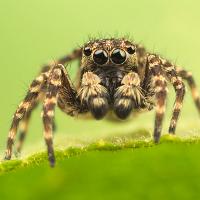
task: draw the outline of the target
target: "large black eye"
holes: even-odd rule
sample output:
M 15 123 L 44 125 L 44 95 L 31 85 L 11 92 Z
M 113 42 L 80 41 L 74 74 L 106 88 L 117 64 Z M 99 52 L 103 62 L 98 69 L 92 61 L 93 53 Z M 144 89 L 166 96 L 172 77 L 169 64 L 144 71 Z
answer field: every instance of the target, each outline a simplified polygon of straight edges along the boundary
M 85 52 L 83 53 L 87 56 L 90 56 L 92 52 L 91 48 L 89 47 L 85 47 L 83 51 Z
M 116 49 L 112 52 L 111 57 L 112 62 L 114 62 L 116 64 L 121 64 L 125 62 L 126 58 L 126 52 L 124 50 L 120 49 Z
M 134 46 L 131 46 L 127 47 L 127 52 L 130 54 L 134 54 L 135 52 L 135 47 Z
M 95 63 L 102 65 L 106 63 L 107 63 L 108 59 L 108 53 L 107 55 L 106 51 L 102 50 L 98 50 L 94 52 L 93 57 Z

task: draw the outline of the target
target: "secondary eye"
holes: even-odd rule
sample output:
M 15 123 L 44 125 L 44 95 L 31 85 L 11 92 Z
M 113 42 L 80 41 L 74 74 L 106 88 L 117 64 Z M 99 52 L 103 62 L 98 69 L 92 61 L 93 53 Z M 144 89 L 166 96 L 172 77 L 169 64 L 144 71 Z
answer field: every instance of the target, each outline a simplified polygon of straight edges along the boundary
M 107 55 L 106 51 L 102 50 L 98 50 L 94 52 L 93 57 L 95 63 L 102 65 L 106 63 L 107 63 L 108 59 L 108 53 Z
M 116 49 L 112 52 L 111 57 L 111 59 L 113 63 L 117 64 L 121 64 L 125 62 L 126 58 L 126 52 L 124 50 L 120 49 Z
M 135 52 L 135 47 L 134 46 L 131 46 L 127 47 L 127 52 L 130 54 L 134 54 Z
M 92 52 L 91 48 L 89 47 L 85 47 L 83 51 L 86 56 L 90 56 Z

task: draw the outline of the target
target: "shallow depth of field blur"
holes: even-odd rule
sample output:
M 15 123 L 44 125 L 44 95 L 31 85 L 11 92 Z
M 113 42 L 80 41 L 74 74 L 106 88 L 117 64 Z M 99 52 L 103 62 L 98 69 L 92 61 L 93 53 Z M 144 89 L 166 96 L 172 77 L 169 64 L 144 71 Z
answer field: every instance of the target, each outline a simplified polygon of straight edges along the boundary
M 0 75 L 0 91 L 1 95 L 0 102 L 0 155 L 3 156 L 7 136 L 12 116 L 17 106 L 23 98 L 31 81 L 38 73 L 42 65 L 68 53 L 78 46 L 86 42 L 89 37 L 111 37 L 128 35 L 136 41 L 144 44 L 149 51 L 158 53 L 172 61 L 176 64 L 182 66 L 193 73 L 200 91 L 200 61 L 199 57 L 200 47 L 200 23 L 199 1 L 174 0 L 153 0 L 149 1 L 141 0 L 126 0 L 122 1 L 112 0 L 108 1 L 104 0 L 99 1 L 93 0 L 76 1 L 62 0 L 47 0 L 39 1 L 13 0 L 9 1 L 1 0 L 0 5 Z M 136 174 L 136 181 L 140 180 L 141 188 L 137 185 L 135 193 L 138 198 L 150 199 L 154 197 L 149 188 L 149 196 L 142 195 L 142 181 L 152 177 L 147 177 L 147 163 L 141 164 L 145 159 L 144 152 L 151 151 L 151 147 L 141 152 L 142 159 L 132 172 L 131 165 L 127 164 L 128 157 L 135 153 L 123 151 L 114 155 L 114 159 L 110 153 L 102 152 L 92 153 L 83 158 L 62 163 L 53 172 L 46 166 L 28 169 L 24 173 L 31 176 L 33 189 L 29 188 L 29 194 L 33 191 L 42 195 L 36 196 L 42 198 L 50 191 L 49 195 L 55 196 L 54 191 L 63 193 L 69 191 L 66 187 L 59 191 L 56 186 L 57 182 L 63 185 L 67 184 L 68 177 L 74 185 L 70 191 L 76 193 L 76 187 L 82 188 L 81 193 L 91 193 L 92 197 L 100 200 L 108 194 L 108 199 L 113 197 L 123 199 L 129 198 L 129 192 L 133 189 L 131 185 Z M 56 116 L 57 130 L 54 144 L 56 148 L 65 148 L 109 136 L 114 136 L 137 132 L 137 130 L 145 129 L 151 133 L 153 129 L 154 112 L 145 113 L 123 123 L 115 123 L 104 120 L 99 121 L 75 119 L 65 115 L 56 108 Z M 200 135 L 200 124 L 199 118 L 188 89 L 183 108 L 177 129 L 177 136 Z M 22 153 L 22 158 L 31 154 L 46 150 L 43 138 L 42 123 L 40 115 L 41 106 L 33 113 L 28 134 Z M 0 187 L 4 184 L 1 180 L 9 184 L 7 190 L 15 191 L 20 196 L 23 191 L 17 190 L 12 182 L 15 178 L 26 181 L 28 186 L 30 179 L 23 177 L 23 169 L 19 173 L 0 176 Z M 164 121 L 163 134 L 167 133 L 175 93 L 170 85 L 167 108 L 167 114 Z M 86 173 L 96 175 L 96 187 L 104 186 L 103 195 L 90 190 L 95 187 L 95 177 L 89 176 L 89 182 L 84 185 L 83 179 L 79 180 L 77 176 L 87 178 Z M 154 184 L 158 187 L 157 193 L 163 191 L 159 182 L 165 181 L 165 176 L 170 176 L 170 173 L 160 178 L 156 179 L 156 183 L 150 181 L 144 184 L 144 190 Z M 158 169 L 167 167 L 163 163 L 176 162 L 176 158 L 170 159 L 170 156 L 160 159 L 162 152 L 158 157 Z M 179 187 L 179 181 L 176 186 L 178 192 L 169 197 L 173 198 L 177 195 L 181 194 L 182 199 L 187 198 L 184 187 Z M 110 171 L 119 169 L 112 166 L 117 164 L 119 159 L 122 166 L 118 173 L 111 173 L 115 178 L 109 176 L 106 166 Z M 70 74 L 73 78 L 77 68 L 77 62 L 67 67 Z M 184 147 L 182 145 L 178 151 L 179 158 L 183 155 Z M 90 166 L 96 167 L 103 170 L 95 174 Z M 44 190 L 34 187 L 34 183 L 41 180 L 40 185 Z M 165 146 L 160 148 L 166 153 L 168 148 Z M 120 187 L 127 196 L 121 196 Z M 169 151 L 176 151 L 175 147 L 169 147 Z M 139 148 L 135 156 L 140 159 Z M 90 199 L 89 195 L 82 194 L 84 198 Z M 189 173 L 186 169 L 180 176 Z M 77 192 L 77 198 L 84 199 Z M 184 160 L 180 160 L 177 166 L 181 165 Z M 107 180 L 114 180 L 107 185 Z M 131 173 L 132 180 L 129 179 L 129 173 Z M 45 189 L 45 181 L 49 183 Z M 155 160 L 148 159 L 152 164 Z M 97 163 L 93 164 L 92 157 Z M 194 183 L 194 190 L 198 188 Z M 5 196 L 10 193 L 4 191 Z M 187 177 L 189 182 L 192 177 Z M 151 154 L 151 158 L 157 158 Z M 152 166 L 156 167 L 155 162 Z M 193 173 L 194 177 L 198 175 Z M 115 196 L 117 191 L 119 195 Z M 64 196 L 60 194 L 60 198 Z

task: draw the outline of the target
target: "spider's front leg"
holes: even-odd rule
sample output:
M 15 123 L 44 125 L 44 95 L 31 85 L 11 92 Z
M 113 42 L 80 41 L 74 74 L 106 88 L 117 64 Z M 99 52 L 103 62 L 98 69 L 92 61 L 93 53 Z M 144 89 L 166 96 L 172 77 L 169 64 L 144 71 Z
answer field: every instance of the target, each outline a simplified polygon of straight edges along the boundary
M 22 147 L 22 146 L 24 142 L 25 138 L 27 134 L 29 123 L 31 116 L 33 110 L 37 107 L 38 103 L 39 102 L 35 102 L 29 111 L 28 110 L 21 122 L 19 126 L 19 132 L 18 143 L 16 145 L 16 149 L 15 154 L 16 158 L 21 151 Z
M 169 131 L 170 134 L 175 134 L 176 126 L 180 113 L 182 106 L 185 93 L 185 86 L 183 82 L 181 77 L 178 74 L 175 68 L 175 66 L 168 61 L 164 59 L 161 59 L 163 67 L 163 69 L 165 72 L 167 77 L 172 84 L 174 88 L 176 94 L 176 98 L 174 104 L 173 112 L 170 124 Z
M 188 84 L 191 91 L 192 97 L 193 99 L 197 109 L 200 115 L 200 97 L 197 87 L 196 83 L 193 77 L 192 73 L 180 68 L 177 68 L 177 72 L 179 76 L 183 78 L 183 79 L 187 81 Z
M 41 92 L 41 88 L 45 82 L 48 75 L 48 73 L 41 73 L 31 84 L 26 96 L 22 102 L 18 107 L 13 117 L 13 118 L 7 141 L 7 147 L 5 157 L 7 160 L 11 159 L 12 152 L 12 148 L 14 141 L 18 128 L 19 124 L 21 120 L 24 120 L 24 118 L 30 116 L 30 113 L 34 106 L 37 102 L 40 94 Z M 21 143 L 24 138 L 24 133 L 22 133 L 21 138 Z M 26 128 L 26 127 L 24 127 L 24 131 Z M 20 144 L 19 144 L 20 147 L 22 145 Z M 24 121 L 26 124 L 26 120 Z M 26 126 L 28 124 L 24 125 Z
M 165 111 L 166 104 L 167 88 L 167 84 L 162 72 L 161 63 L 160 59 L 155 55 L 149 55 L 148 59 L 149 67 L 153 75 L 153 82 L 155 89 L 156 107 L 156 112 L 154 130 L 154 140 L 157 144 L 159 141 L 162 129 L 162 125 Z
M 47 81 L 47 90 L 45 98 L 43 105 L 43 110 L 42 114 L 44 129 L 44 136 L 47 147 L 49 161 L 51 166 L 55 166 L 55 159 L 53 145 L 53 137 L 54 115 L 54 111 L 56 104 L 58 104 L 59 108 L 64 112 L 69 115 L 73 116 L 78 114 L 82 112 L 80 102 L 77 97 L 77 93 L 72 83 L 64 66 L 60 64 L 57 65 L 51 69 L 49 77 Z
M 44 129 L 44 136 L 47 147 L 49 161 L 51 166 L 54 166 L 55 162 L 55 159 L 53 147 L 53 136 L 52 131 L 53 127 L 54 113 L 55 106 L 57 102 L 57 99 L 58 93 L 62 83 L 62 72 L 64 68 L 62 64 L 61 66 L 60 64 L 52 68 L 51 72 L 48 79 L 48 86 L 45 98 L 43 105 L 43 110 L 42 114 Z
M 16 146 L 16 157 L 21 151 L 21 149 L 25 138 L 27 133 L 29 122 L 32 112 L 37 106 L 39 102 L 43 100 L 43 98 L 38 98 L 32 105 L 30 109 L 27 111 L 20 124 L 19 137 L 18 142 Z M 64 64 L 74 60 L 80 58 L 82 50 L 81 48 L 77 48 L 79 49 L 75 49 L 72 53 L 61 58 L 57 60 L 42 67 L 41 73 L 39 77 L 35 79 L 30 87 L 31 88 L 32 86 L 34 90 L 35 85 L 34 87 L 35 82 L 40 79 L 41 75 L 46 75 L 46 80 L 48 76 L 50 71 L 54 65 L 55 66 L 57 64 Z M 47 86 L 45 82 L 44 81 L 43 87 L 41 92 L 40 90 L 40 94 L 43 93 Z M 54 122 L 53 124 L 53 130 L 57 129 L 56 128 L 56 126 Z

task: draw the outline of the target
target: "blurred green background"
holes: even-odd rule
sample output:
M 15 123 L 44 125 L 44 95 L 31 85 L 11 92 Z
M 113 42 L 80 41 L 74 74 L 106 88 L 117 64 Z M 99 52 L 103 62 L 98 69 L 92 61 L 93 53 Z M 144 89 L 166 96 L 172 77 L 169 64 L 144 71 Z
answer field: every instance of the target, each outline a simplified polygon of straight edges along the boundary
M 141 0 L 125 0 L 121 1 L 113 0 L 108 1 L 104 0 L 99 1 L 93 0 L 76 1 L 62 0 L 9 0 L 11 1 L 0 0 L 0 47 L 1 67 L 0 90 L 1 94 L 0 107 L 0 154 L 2 157 L 12 116 L 17 106 L 23 98 L 31 81 L 38 73 L 42 64 L 55 59 L 68 53 L 78 46 L 86 42 L 89 36 L 103 37 L 130 35 L 137 42 L 144 44 L 149 51 L 158 53 L 171 60 L 178 65 L 192 71 L 198 85 L 200 86 L 200 82 L 199 78 L 200 74 L 200 61 L 199 57 L 200 47 L 200 42 L 199 38 L 200 32 L 200 14 L 199 10 L 200 4 L 197 0 L 190 1 L 184 0 L 153 0 L 149 1 Z M 104 120 L 100 121 L 89 121 L 73 119 L 56 110 L 56 119 L 58 130 L 55 136 L 55 147 L 65 147 L 79 143 L 79 141 L 87 141 L 111 135 L 124 134 L 144 128 L 151 131 L 153 128 L 153 120 L 154 112 L 142 114 L 136 118 L 124 123 L 112 123 Z M 178 126 L 177 135 L 198 135 L 200 129 L 198 116 L 188 90 L 185 100 L 183 111 Z M 23 152 L 23 156 L 41 150 L 45 150 L 43 139 L 42 125 L 40 115 L 41 107 L 34 113 L 31 121 L 30 128 Z M 168 109 L 165 120 L 163 133 L 167 133 L 173 102 L 174 92 L 170 86 Z M 68 69 L 73 78 L 77 67 L 76 63 L 71 65 Z
M 199 57 L 200 47 L 199 37 L 200 33 L 199 21 L 200 17 L 198 0 L 191 3 L 188 1 L 146 1 L 142 0 L 138 1 L 129 0 L 119 1 L 93 1 L 89 0 L 81 1 L 69 1 L 65 0 L 51 1 L 44 0 L 40 1 L 10 0 L 12 1 L 1 1 L 0 10 L 1 37 L 0 38 L 1 70 L 0 89 L 1 93 L 0 116 L 0 127 L 1 133 L 0 150 L 4 149 L 6 139 L 12 116 L 17 106 L 23 98 L 31 81 L 38 73 L 42 64 L 55 59 L 68 53 L 78 46 L 86 42 L 89 36 L 94 36 L 105 35 L 106 37 L 118 35 L 130 35 L 135 41 L 144 44 L 149 51 L 156 52 L 178 64 L 193 72 L 199 86 L 200 84 L 198 77 L 200 73 L 199 67 L 200 63 Z M 56 118 L 59 134 L 56 134 L 55 138 L 63 137 L 78 138 L 88 138 L 106 135 L 110 133 L 141 128 L 153 129 L 153 113 L 143 114 L 128 123 L 121 123 L 115 124 L 103 121 L 83 121 L 74 119 L 65 115 L 58 110 L 56 114 Z M 197 133 L 200 128 L 197 114 L 190 97 L 190 93 L 188 92 L 178 127 L 177 133 L 182 134 L 186 134 L 190 132 Z M 30 126 L 30 131 L 26 143 L 28 146 L 24 148 L 24 152 L 31 148 L 29 144 L 34 144 L 34 148 L 44 148 L 42 130 L 42 126 L 39 108 L 34 114 Z M 164 133 L 166 133 L 172 108 L 173 89 L 171 89 L 168 107 L 168 116 L 165 118 Z M 68 68 L 72 76 L 76 70 L 75 64 Z

